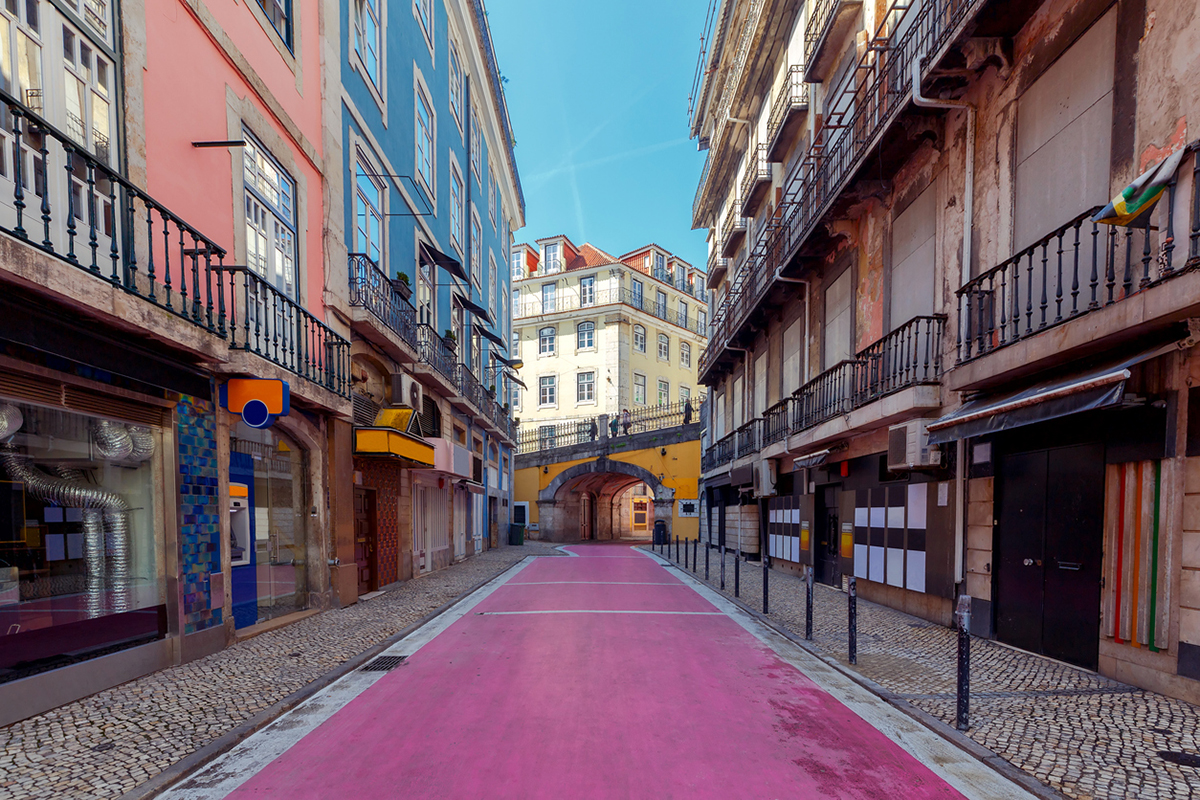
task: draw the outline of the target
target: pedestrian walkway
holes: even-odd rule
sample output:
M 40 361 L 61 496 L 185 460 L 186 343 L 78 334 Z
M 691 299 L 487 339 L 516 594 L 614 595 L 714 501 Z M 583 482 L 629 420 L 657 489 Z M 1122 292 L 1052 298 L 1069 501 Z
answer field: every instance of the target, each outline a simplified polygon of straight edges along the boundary
M 0 730 L 0 800 L 117 797 L 142 785 L 185 758 L 261 716 L 280 701 L 532 554 L 562 556 L 550 546 L 530 541 L 525 546 L 494 549 L 446 569 L 404 583 L 367 602 L 318 614 L 238 643 L 214 655 L 138 679 Z
M 1200 754 L 1200 711 L 1194 706 L 987 639 L 973 638 L 971 658 L 971 725 L 968 736 L 1031 776 L 1071 798 L 1163 798 L 1200 796 L 1200 771 L 1162 759 L 1158 751 Z M 847 596 L 837 588 L 815 585 L 813 651 L 868 680 L 901 705 L 906 704 L 950 726 L 955 722 L 957 634 L 953 630 L 858 598 L 857 666 L 847 663 Z M 769 576 L 768 619 L 800 640 L 804 635 L 805 587 L 798 577 L 772 569 Z M 759 562 L 743 562 L 740 567 L 740 601 L 757 612 L 762 608 L 762 568 Z M 710 551 L 708 584 L 718 588 L 720 580 L 720 550 Z M 726 554 L 726 596 L 734 596 L 734 553 Z M 704 580 L 704 548 L 698 548 L 696 579 Z M 685 573 L 693 574 L 690 554 Z M 666 554 L 674 560 L 673 546 Z
M 1027 794 L 992 770 L 757 622 L 729 602 L 649 555 L 616 543 L 569 547 L 575 558 L 533 559 L 517 566 L 423 629 L 383 652 L 391 671 L 352 673 L 164 794 L 168 800 L 275 797 L 297 800 L 349 796 L 362 800 L 402 797 L 682 797 L 927 798 L 1026 798 Z

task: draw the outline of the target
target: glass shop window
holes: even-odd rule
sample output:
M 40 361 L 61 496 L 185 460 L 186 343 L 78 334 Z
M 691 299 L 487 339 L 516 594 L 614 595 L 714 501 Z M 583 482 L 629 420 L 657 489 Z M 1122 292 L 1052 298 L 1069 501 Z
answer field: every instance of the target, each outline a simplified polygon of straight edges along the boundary
M 161 430 L 0 397 L 0 683 L 161 638 L 167 634 L 163 550 L 157 520 L 160 486 L 156 486 L 161 445 Z

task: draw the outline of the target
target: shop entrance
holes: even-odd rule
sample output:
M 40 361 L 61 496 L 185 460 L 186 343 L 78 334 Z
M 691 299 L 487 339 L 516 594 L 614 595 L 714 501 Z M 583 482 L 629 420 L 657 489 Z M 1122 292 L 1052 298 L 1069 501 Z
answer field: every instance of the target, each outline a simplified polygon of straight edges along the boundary
M 631 500 L 632 520 L 631 527 L 635 538 L 641 538 L 646 532 L 648 528 L 648 500 L 644 498 L 634 498 Z
M 1093 669 L 1098 665 L 1098 653 L 1103 536 L 1105 449 L 1100 443 L 1002 455 L 997 464 L 996 499 L 996 638 L 1014 646 Z
M 828 585 L 841 586 L 840 557 L 839 550 L 841 531 L 839 509 L 839 491 L 837 486 L 826 486 L 818 488 L 817 530 L 814 556 L 815 580 Z
M 358 593 L 361 595 L 378 589 L 377 559 L 376 510 L 376 499 L 374 490 L 356 488 L 354 501 L 355 521 L 355 558 L 358 571 Z

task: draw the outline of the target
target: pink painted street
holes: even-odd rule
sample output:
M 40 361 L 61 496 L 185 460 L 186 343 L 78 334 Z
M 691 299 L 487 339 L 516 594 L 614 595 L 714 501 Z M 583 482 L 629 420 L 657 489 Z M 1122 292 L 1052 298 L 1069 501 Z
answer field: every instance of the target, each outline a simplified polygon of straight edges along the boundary
M 576 557 L 528 559 L 464 602 L 471 607 L 395 668 L 362 689 L 347 688 L 312 711 L 301 706 L 166 795 L 175 798 L 488 797 L 713 797 L 957 798 L 965 796 L 941 776 L 787 661 L 662 561 L 625 544 L 565 547 Z M 993 774 L 956 779 L 960 785 L 993 784 L 982 796 L 1021 796 Z M 925 759 L 944 764 L 955 759 L 934 756 Z

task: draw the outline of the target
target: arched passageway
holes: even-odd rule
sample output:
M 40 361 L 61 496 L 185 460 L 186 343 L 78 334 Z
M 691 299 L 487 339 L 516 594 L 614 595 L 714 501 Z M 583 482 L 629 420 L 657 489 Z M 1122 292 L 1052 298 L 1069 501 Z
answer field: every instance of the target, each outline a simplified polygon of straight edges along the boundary
M 542 540 L 569 542 L 585 540 L 612 540 L 624 538 L 649 538 L 655 520 L 662 519 L 670 532 L 673 512 L 674 490 L 664 486 L 657 476 L 636 465 L 602 458 L 574 466 L 557 475 L 538 495 L 538 517 Z M 644 523 L 635 525 L 635 505 L 645 513 Z M 645 491 L 639 494 L 636 488 L 643 486 Z

